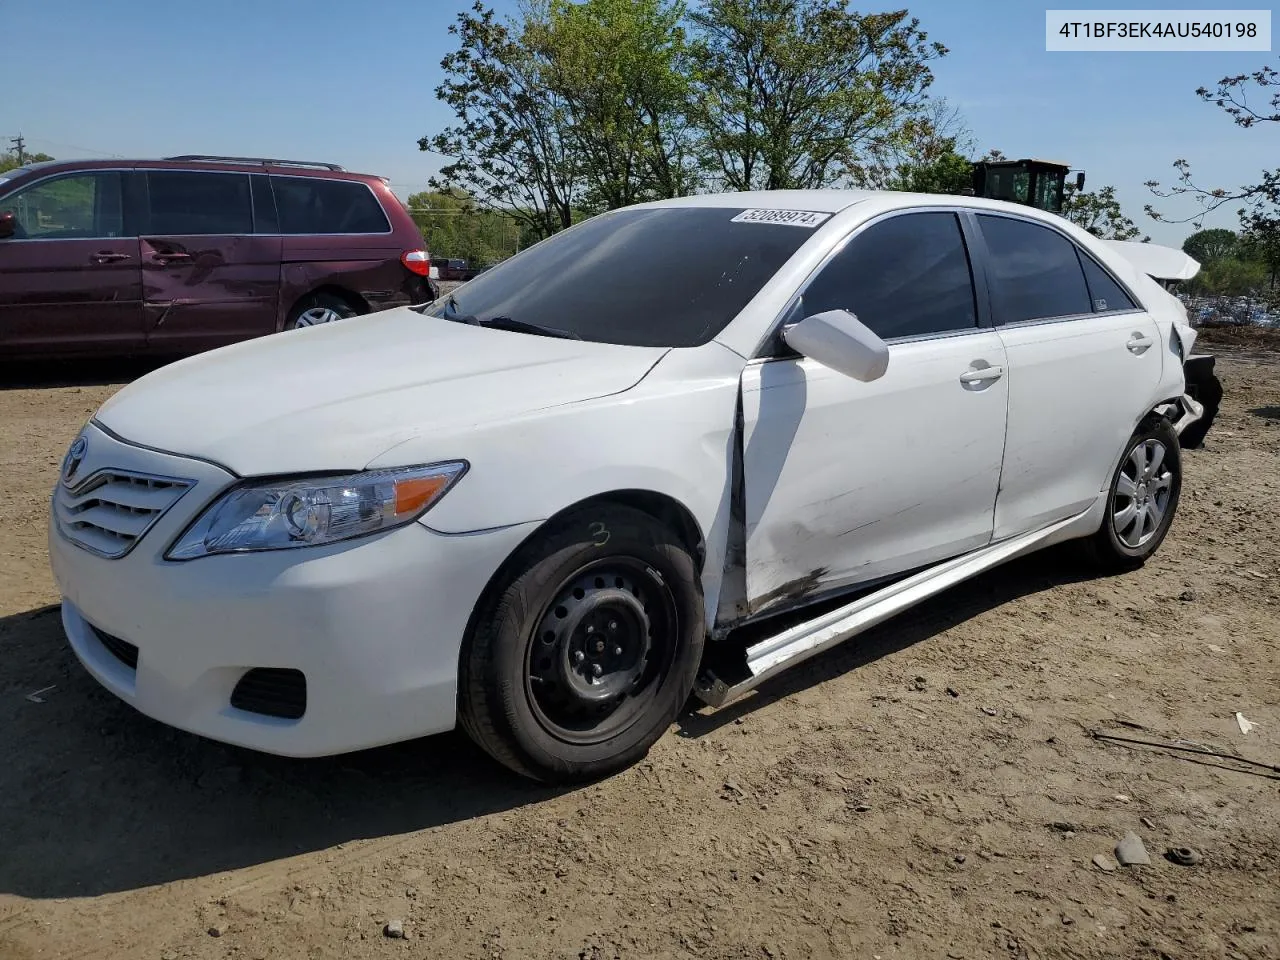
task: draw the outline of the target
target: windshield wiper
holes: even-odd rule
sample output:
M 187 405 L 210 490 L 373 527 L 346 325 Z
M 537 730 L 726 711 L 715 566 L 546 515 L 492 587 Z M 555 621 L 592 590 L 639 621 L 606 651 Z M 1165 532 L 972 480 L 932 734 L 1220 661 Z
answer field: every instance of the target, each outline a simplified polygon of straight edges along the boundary
M 505 316 L 497 316 L 483 320 L 472 319 L 469 321 L 480 326 L 496 329 L 527 333 L 557 338 L 579 340 L 583 339 L 580 335 L 574 332 L 542 325 Z

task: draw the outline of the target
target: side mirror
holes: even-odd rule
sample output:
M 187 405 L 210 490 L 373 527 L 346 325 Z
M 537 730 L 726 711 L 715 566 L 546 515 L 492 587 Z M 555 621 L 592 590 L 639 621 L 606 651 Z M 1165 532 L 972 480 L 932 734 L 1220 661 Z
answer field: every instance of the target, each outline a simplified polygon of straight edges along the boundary
M 840 373 L 863 382 L 871 382 L 883 376 L 889 363 L 888 347 L 881 338 L 859 321 L 855 315 L 845 310 L 833 310 L 809 316 L 782 330 L 783 340 L 798 353 Z
M 15 235 L 17 224 L 16 219 L 13 213 L 7 211 L 0 214 L 0 239 L 6 239 Z
M 1076 183 L 1076 191 L 1083 191 L 1085 182 L 1085 173 L 1082 171 L 1077 174 Z

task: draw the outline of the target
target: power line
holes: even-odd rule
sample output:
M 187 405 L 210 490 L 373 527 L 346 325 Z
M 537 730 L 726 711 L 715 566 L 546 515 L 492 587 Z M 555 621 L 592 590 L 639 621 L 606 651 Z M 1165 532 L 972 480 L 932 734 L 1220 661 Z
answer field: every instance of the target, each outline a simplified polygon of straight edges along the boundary
M 20 134 L 15 137 L 10 138 L 10 142 L 15 145 L 17 153 L 17 160 L 20 167 L 25 163 L 24 141 L 24 137 Z

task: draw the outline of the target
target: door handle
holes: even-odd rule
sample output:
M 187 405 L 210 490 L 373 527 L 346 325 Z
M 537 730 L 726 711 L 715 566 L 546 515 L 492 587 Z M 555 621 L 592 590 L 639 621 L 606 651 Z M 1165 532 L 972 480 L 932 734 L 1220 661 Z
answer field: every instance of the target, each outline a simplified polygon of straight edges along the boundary
M 997 380 L 1003 376 L 1003 366 L 989 366 L 983 368 L 971 369 L 961 374 L 959 378 L 960 382 L 964 384 L 980 383 Z
M 123 253 L 107 251 L 101 251 L 90 256 L 90 262 L 97 264 L 107 264 L 132 259 L 131 255 Z
M 174 252 L 156 252 L 151 257 L 156 261 L 162 263 L 175 263 L 190 262 L 192 258 L 189 253 L 173 251 Z
M 1149 349 L 1153 342 L 1150 338 L 1139 332 L 1134 332 L 1131 337 L 1127 342 L 1126 347 L 1132 353 L 1139 355 Z

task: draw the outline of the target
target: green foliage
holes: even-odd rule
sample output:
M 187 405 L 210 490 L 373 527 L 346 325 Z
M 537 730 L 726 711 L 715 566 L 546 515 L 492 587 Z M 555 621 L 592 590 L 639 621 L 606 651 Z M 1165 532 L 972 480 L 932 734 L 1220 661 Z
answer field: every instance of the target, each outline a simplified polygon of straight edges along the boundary
M 1268 270 L 1264 263 L 1227 257 L 1204 265 L 1196 276 L 1185 284 L 1186 293 L 1197 296 L 1242 296 L 1256 294 L 1266 287 Z
M 1240 239 L 1235 232 L 1220 227 L 1198 231 L 1189 236 L 1182 244 L 1182 250 L 1202 264 L 1207 264 L 1216 261 L 1235 256 Z
M 695 35 L 691 45 L 700 70 L 696 84 L 695 119 L 701 136 L 702 162 L 715 182 L 727 189 L 775 189 L 820 187 L 859 177 L 869 162 L 892 148 L 903 135 L 905 123 L 922 104 L 933 78 L 928 62 L 948 52 L 941 44 L 931 42 L 905 10 L 872 15 L 849 12 L 845 0 L 707 0 L 689 15 Z
M 27 153 L 21 165 L 19 162 L 16 150 L 0 152 L 0 174 L 15 169 L 25 164 L 51 161 L 55 158 L 43 153 Z
M 687 117 L 692 68 L 682 23 L 685 13 L 683 4 L 664 0 L 546 0 L 545 13 L 531 20 L 530 34 L 546 67 L 546 80 L 569 115 L 568 135 L 582 176 L 584 206 L 590 209 L 611 209 L 650 199 L 678 196 L 691 192 L 697 182 L 693 140 Z
M 407 203 L 412 217 L 420 229 L 432 257 L 463 258 L 476 265 L 505 258 L 527 244 L 522 242 L 523 224 L 509 213 L 477 208 L 466 194 L 459 191 L 440 192 L 428 191 L 411 195 Z
M 865 15 L 847 11 L 846 0 L 702 0 L 690 11 L 683 0 L 525 0 L 518 16 L 502 21 L 479 0 L 449 27 L 459 46 L 440 63 L 446 76 L 435 92 L 453 111 L 454 123 L 419 140 L 419 147 L 450 158 L 429 184 L 435 194 L 462 191 L 477 210 L 506 211 L 534 239 L 566 227 L 580 216 L 649 199 L 685 195 L 707 186 L 732 189 L 811 187 L 893 176 L 903 163 L 941 164 L 935 174 L 945 174 L 944 154 L 956 149 L 957 139 L 941 122 L 925 92 L 933 80 L 928 62 L 945 54 L 904 11 Z
M 972 186 L 973 172 L 973 163 L 958 153 L 948 152 L 930 161 L 901 163 L 897 166 L 894 176 L 887 185 L 888 189 L 918 192 L 955 195 Z
M 1073 182 L 1068 182 L 1064 185 L 1063 216 L 1095 236 L 1106 239 L 1125 240 L 1139 239 L 1149 241 L 1149 236 L 1143 236 L 1132 220 L 1124 214 L 1116 197 L 1114 186 L 1105 186 L 1095 191 L 1077 191 Z

